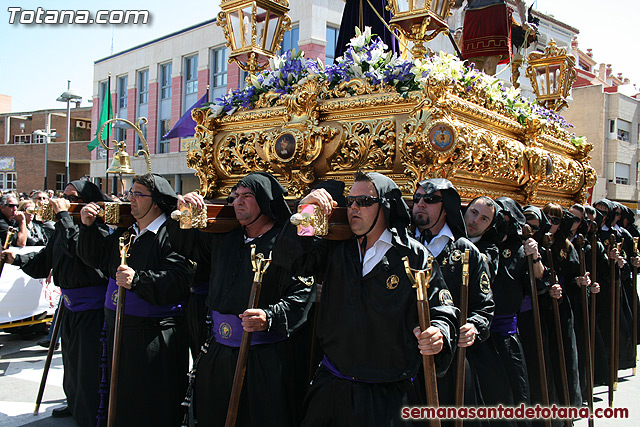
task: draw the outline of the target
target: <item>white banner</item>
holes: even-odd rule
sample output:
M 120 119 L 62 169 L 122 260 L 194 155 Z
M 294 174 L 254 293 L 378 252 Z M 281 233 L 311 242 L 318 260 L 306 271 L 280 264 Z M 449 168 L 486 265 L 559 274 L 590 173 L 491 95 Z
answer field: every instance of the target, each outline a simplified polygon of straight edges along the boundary
M 45 312 L 53 314 L 60 298 L 60 289 L 53 284 L 53 279 L 48 285 L 45 279 L 33 279 L 16 266 L 6 264 L 0 277 L 0 324 L 23 319 Z M 22 248 L 10 248 L 17 253 L 26 253 L 40 251 L 43 246 L 30 246 Z

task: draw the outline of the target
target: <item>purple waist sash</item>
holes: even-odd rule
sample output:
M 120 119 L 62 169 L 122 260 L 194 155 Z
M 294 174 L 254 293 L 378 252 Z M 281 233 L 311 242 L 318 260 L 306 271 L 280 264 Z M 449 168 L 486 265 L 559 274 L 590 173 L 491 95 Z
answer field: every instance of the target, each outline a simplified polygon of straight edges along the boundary
M 126 294 L 125 305 L 125 314 L 141 317 L 169 317 L 183 314 L 182 304 L 155 305 L 142 299 L 134 292 L 130 290 L 125 290 Z M 110 277 L 104 301 L 104 306 L 108 309 L 116 311 L 117 304 L 118 286 L 113 278 Z
M 227 314 L 223 314 L 211 309 L 212 331 L 216 342 L 229 347 L 240 347 L 243 331 L 240 318 L 236 315 Z M 284 341 L 287 338 L 278 334 L 274 331 L 270 332 L 258 331 L 260 332 L 253 332 L 251 338 L 251 345 L 268 344 Z
M 375 384 L 375 382 L 363 380 L 352 377 L 345 375 L 338 370 L 327 357 L 325 354 L 320 364 L 325 367 L 329 373 L 339 378 L 351 381 L 355 381 L 359 382 Z
M 524 296 L 521 307 L 520 312 L 523 312 L 532 310 L 532 300 L 530 296 Z
M 499 333 L 505 336 L 515 334 L 517 331 L 517 321 L 518 319 L 517 314 L 513 314 L 509 315 L 495 315 L 493 318 L 490 329 L 493 332 Z
M 62 297 L 66 308 L 74 312 L 101 309 L 103 305 L 107 287 L 104 285 L 96 285 L 96 286 L 68 289 L 61 289 Z

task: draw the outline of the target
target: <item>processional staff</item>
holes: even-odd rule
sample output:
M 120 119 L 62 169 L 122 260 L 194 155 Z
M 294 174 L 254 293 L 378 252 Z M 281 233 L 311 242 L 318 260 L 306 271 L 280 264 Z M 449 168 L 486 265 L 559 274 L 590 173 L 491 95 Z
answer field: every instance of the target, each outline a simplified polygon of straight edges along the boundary
M 587 286 L 581 286 L 582 319 L 583 327 L 583 335 L 585 358 L 585 365 L 587 388 L 587 401 L 590 412 L 593 413 L 593 364 L 591 348 L 593 344 L 590 339 L 590 322 L 595 322 L 594 318 L 589 319 L 588 308 Z M 585 241 L 583 234 L 577 234 L 575 241 L 575 246 L 579 256 L 580 266 L 580 275 L 585 277 L 586 271 L 586 266 L 584 249 Z M 588 423 L 590 427 L 594 425 L 594 418 L 589 418 Z M 592 247 L 592 253 L 596 249 Z
M 559 367 L 561 376 L 563 397 L 565 406 L 568 407 L 571 405 L 569 394 L 568 377 L 567 379 L 566 363 L 564 345 L 558 299 L 551 297 L 551 301 L 554 318 L 555 329 L 557 346 L 558 346 Z M 551 282 L 552 286 L 557 284 L 553 260 L 552 248 L 553 242 L 553 235 L 550 233 L 546 233 L 544 237 L 544 245 L 547 250 L 547 266 L 551 272 Z M 572 427 L 572 420 L 566 418 L 565 423 L 568 427 Z
M 632 327 L 632 336 L 633 358 L 633 363 L 632 374 L 636 376 L 637 352 L 637 337 L 638 307 L 638 299 L 637 284 L 638 268 L 636 264 L 634 263 L 632 271 L 633 298 L 632 301 L 632 318 L 633 322 Z M 638 244 L 639 238 L 633 236 L 634 257 L 638 257 Z
M 126 294 L 126 290 L 123 286 L 119 286 L 117 293 L 116 315 L 115 319 L 114 346 L 112 360 L 108 413 L 108 421 L 107 423 L 109 427 L 115 427 L 116 423 L 117 403 L 117 395 L 120 361 L 120 357 L 122 342 L 122 334 Z M 126 231 L 119 239 L 119 249 L 121 261 L 121 265 L 127 266 L 128 252 L 134 236 Z
M 226 418 L 225 427 L 231 427 L 235 426 L 240 397 L 245 375 L 249 349 L 251 341 L 252 333 L 243 330 L 236 366 L 230 399 Z M 263 276 L 271 262 L 271 253 L 267 259 L 262 253 L 256 254 L 256 246 L 254 243 L 251 247 L 251 255 L 252 269 L 254 273 L 254 278 L 251 289 L 249 298 L 248 309 L 254 309 L 258 308 Z
M 465 326 L 468 315 L 468 299 L 469 277 L 469 264 L 470 250 L 466 249 L 463 255 L 462 264 L 462 281 L 460 289 L 460 297 L 459 308 L 461 313 L 459 327 Z M 457 347 L 456 374 L 455 399 L 456 408 L 464 406 L 465 365 L 466 355 L 466 348 L 462 347 Z M 458 418 L 453 422 L 456 427 L 462 426 L 463 422 L 462 418 Z
M 417 293 L 417 304 L 420 328 L 423 333 L 430 325 L 430 311 L 428 297 L 429 280 L 432 274 L 432 269 L 433 257 L 429 256 L 427 260 L 427 269 L 423 270 L 414 270 L 410 266 L 408 257 L 403 257 L 406 273 Z M 439 408 L 439 403 L 434 355 L 422 355 L 425 380 L 425 388 L 427 396 L 427 404 L 433 408 Z M 439 418 L 432 418 L 429 422 L 431 427 L 439 427 L 441 424 Z
M 8 249 L 11 243 L 12 237 L 16 234 L 18 230 L 15 228 L 10 226 L 8 228 L 5 240 L 3 247 L 4 251 Z M 0 261 L 0 275 L 1 277 L 2 273 L 5 263 L 5 259 L 3 256 Z
M 595 221 L 591 221 L 589 227 L 591 246 L 591 272 L 590 276 L 593 284 L 597 282 L 597 270 L 598 238 L 597 231 L 598 233 L 598 227 Z M 596 325 L 596 297 L 595 293 L 591 292 L 590 299 L 590 317 L 591 321 L 590 325 L 590 343 L 592 343 L 591 350 L 591 360 L 595 366 L 595 349 Z M 593 385 L 595 373 L 595 367 L 592 370 L 592 376 L 591 380 Z
M 613 403 L 614 393 L 615 388 L 614 384 L 617 380 L 617 376 L 615 358 L 616 354 L 615 350 L 616 346 L 616 333 L 615 329 L 616 323 L 616 285 L 616 268 L 617 260 L 611 258 L 609 259 L 610 271 L 610 296 L 611 300 L 610 305 L 610 338 L 609 347 L 610 345 L 609 359 L 608 399 L 609 407 L 612 407 Z M 618 249 L 615 234 L 611 233 L 609 237 L 609 254 Z
M 534 329 L 536 341 L 536 347 L 538 359 L 539 374 L 539 378 L 541 394 L 542 406 L 549 407 L 549 400 L 547 386 L 546 369 L 544 355 L 539 305 L 537 291 L 536 280 L 534 272 L 533 254 L 527 256 L 531 298 L 532 304 L 532 310 L 534 325 Z M 532 231 L 530 225 L 524 224 L 522 235 L 525 240 L 532 237 Z M 551 427 L 551 419 L 544 420 L 546 426 Z
M 61 325 L 61 320 L 65 313 L 65 305 L 63 301 L 60 301 L 58 310 L 53 327 L 52 338 L 50 341 L 46 359 L 35 405 L 34 415 L 38 415 L 39 409 L 41 404 L 52 359 Z

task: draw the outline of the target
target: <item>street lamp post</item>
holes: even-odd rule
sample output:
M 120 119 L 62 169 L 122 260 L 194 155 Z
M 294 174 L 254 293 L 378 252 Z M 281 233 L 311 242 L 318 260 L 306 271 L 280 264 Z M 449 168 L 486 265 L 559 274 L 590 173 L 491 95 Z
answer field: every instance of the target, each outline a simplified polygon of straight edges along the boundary
M 70 80 L 68 80 L 68 86 L 67 90 L 58 97 L 57 101 L 67 103 L 67 120 L 66 143 L 65 166 L 65 182 L 63 188 L 70 183 L 69 159 L 70 155 L 70 104 L 71 100 L 79 102 L 82 100 L 82 97 L 74 91 L 70 90 Z
M 52 138 L 56 138 L 60 136 L 55 132 L 50 132 L 50 124 L 47 122 L 45 131 L 39 130 L 33 131 L 34 135 L 45 136 L 45 144 L 44 177 L 44 184 L 43 191 L 48 189 L 47 185 L 48 167 L 48 145 Z

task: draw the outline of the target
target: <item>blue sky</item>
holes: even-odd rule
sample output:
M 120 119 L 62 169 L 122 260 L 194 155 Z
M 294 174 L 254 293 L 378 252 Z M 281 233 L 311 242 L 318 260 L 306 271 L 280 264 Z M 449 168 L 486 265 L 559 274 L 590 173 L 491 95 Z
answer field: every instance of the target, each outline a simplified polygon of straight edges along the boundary
M 12 112 L 65 107 L 55 99 L 66 90 L 67 80 L 71 80 L 71 87 L 83 96 L 83 106 L 91 105 L 86 101 L 92 96 L 93 62 L 110 54 L 112 46 L 115 53 L 166 34 L 215 17 L 219 9 L 216 0 L 147 1 L 133 0 L 89 1 L 5 0 L 0 11 L 0 94 L 12 96 Z M 640 59 L 631 55 L 640 39 L 640 31 L 637 21 L 637 7 L 632 0 L 610 0 L 606 2 L 591 0 L 536 0 L 535 8 L 579 29 L 579 44 L 581 49 L 593 48 L 595 61 L 613 64 L 614 73 L 620 72 L 640 86 Z M 143 25 L 42 25 L 9 24 L 9 7 L 20 7 L 24 10 L 36 10 L 39 6 L 46 10 L 89 10 L 93 13 L 100 9 L 117 10 L 150 10 L 150 23 Z

